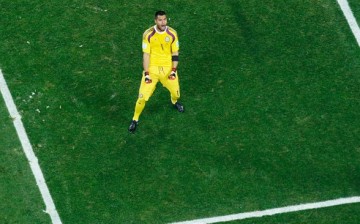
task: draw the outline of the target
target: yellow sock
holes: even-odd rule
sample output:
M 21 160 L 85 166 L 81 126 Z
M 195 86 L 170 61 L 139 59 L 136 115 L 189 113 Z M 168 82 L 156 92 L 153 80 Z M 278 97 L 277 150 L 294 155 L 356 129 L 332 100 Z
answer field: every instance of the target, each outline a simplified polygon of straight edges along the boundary
M 135 110 L 133 118 L 133 120 L 138 121 L 139 119 L 139 117 L 143 110 L 145 106 L 146 102 L 144 99 L 138 99 L 135 106 Z

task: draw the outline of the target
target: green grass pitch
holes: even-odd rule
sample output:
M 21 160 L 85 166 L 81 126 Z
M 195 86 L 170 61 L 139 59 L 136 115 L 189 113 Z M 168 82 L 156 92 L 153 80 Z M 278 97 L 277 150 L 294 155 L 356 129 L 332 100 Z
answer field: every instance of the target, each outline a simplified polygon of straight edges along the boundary
M 232 0 L 220 1 L 153 1 L 102 1 L 86 0 L 12 1 L 0 0 L 0 64 L 19 111 L 63 223 L 164 223 L 281 207 L 289 205 L 360 195 L 360 50 L 336 1 L 259 1 Z M 139 86 L 142 68 L 141 38 L 144 30 L 153 25 L 153 14 L 158 8 L 167 11 L 170 25 L 178 31 L 181 46 L 179 70 L 182 99 L 186 112 L 181 115 L 171 107 L 168 92 L 159 85 L 140 118 L 138 130 L 133 136 L 126 131 L 131 120 Z M 0 100 L 0 223 L 50 223 L 49 217 L 43 212 L 44 206 L 3 101 Z M 330 223 L 360 223 L 359 204 L 287 214 L 257 219 L 237 221 L 232 223 Z M 356 18 L 360 19 L 360 8 L 356 1 L 349 0 Z

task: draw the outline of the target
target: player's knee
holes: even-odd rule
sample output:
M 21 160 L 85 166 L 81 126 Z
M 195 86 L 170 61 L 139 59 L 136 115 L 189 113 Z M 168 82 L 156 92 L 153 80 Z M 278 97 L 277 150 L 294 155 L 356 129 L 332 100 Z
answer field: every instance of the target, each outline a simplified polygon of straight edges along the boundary
M 152 94 L 144 94 L 140 93 L 138 97 L 138 101 L 144 102 L 144 103 L 148 101 L 151 95 Z

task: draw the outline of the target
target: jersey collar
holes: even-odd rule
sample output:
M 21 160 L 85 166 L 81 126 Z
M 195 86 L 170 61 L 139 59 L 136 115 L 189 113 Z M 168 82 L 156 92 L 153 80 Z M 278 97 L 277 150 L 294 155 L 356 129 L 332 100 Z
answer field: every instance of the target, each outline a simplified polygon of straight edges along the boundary
M 165 27 L 167 28 L 163 31 L 160 31 L 158 30 L 156 25 L 155 24 L 154 28 L 157 33 L 162 34 L 166 32 L 168 28 L 168 26 Z

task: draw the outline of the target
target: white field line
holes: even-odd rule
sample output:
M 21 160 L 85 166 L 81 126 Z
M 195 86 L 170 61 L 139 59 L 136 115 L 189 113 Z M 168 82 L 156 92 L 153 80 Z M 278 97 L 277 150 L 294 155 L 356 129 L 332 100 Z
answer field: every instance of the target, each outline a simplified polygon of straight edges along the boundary
M 347 198 L 342 198 L 320 202 L 302 204 L 290 206 L 271 209 L 261 211 L 257 211 L 242 213 L 223 216 L 208 218 L 194 220 L 179 222 L 171 223 L 174 224 L 205 224 L 222 222 L 226 222 L 245 219 L 259 217 L 267 216 L 271 216 L 276 214 L 280 214 L 300 211 L 307 210 L 322 208 L 355 203 L 360 203 L 360 197 L 351 197 Z
M 0 90 L 10 115 L 13 120 L 14 125 L 22 146 L 24 152 L 28 160 L 33 174 L 46 206 L 45 212 L 49 214 L 53 224 L 60 224 L 62 223 L 54 204 L 53 200 L 51 196 L 40 167 L 36 156 L 34 153 L 28 137 L 22 122 L 21 117 L 16 107 L 6 82 L 3 74 L 0 69 Z
M 353 33 L 353 34 L 355 37 L 360 48 L 360 29 L 358 24 L 349 5 L 347 0 L 337 0 L 338 3 Z

